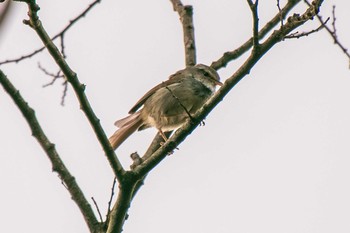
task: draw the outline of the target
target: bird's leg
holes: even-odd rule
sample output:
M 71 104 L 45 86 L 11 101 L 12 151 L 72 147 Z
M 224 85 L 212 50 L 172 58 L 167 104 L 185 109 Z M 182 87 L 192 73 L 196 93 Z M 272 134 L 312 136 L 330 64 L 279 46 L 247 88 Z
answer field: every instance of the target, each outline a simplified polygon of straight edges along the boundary
M 158 129 L 159 134 L 161 135 L 164 141 L 165 142 L 161 142 L 160 145 L 163 146 L 164 144 L 168 139 L 167 137 L 161 129 Z M 167 154 L 170 155 L 171 155 L 175 152 L 173 151 L 171 151 Z M 174 148 L 178 150 L 180 149 L 176 148 Z
M 164 141 L 165 143 L 168 139 L 164 133 L 161 129 L 158 129 L 158 130 Z

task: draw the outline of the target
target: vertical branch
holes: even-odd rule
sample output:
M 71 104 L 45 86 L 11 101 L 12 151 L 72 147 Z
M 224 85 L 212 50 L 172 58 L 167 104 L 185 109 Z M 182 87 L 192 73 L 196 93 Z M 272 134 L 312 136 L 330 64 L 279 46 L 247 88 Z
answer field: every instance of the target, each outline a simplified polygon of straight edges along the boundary
M 127 212 L 130 206 L 132 199 L 134 184 L 130 184 L 132 185 L 125 185 L 121 186 L 119 191 L 117 200 L 111 212 L 110 213 L 110 220 L 109 220 L 106 233 L 118 233 L 122 232 L 124 223 L 127 218 Z
M 283 19 L 282 10 L 280 6 L 280 0 L 277 0 L 277 7 L 279 11 L 280 15 L 281 28 L 282 26 L 283 28 L 284 22 L 283 24 Z
M 252 12 L 253 20 L 253 50 L 257 51 L 256 50 L 259 46 L 259 35 L 258 37 L 259 30 L 259 26 L 258 9 L 258 0 L 255 1 L 255 3 L 252 2 L 252 0 L 247 0 L 248 3 Z
M 193 7 L 189 5 L 183 6 L 183 5 L 180 0 L 169 0 L 172 2 L 174 10 L 175 11 L 179 14 L 183 29 L 184 43 L 185 49 L 185 53 L 186 67 L 190 66 L 194 66 L 196 63 L 196 56 L 195 39 L 193 21 Z
M 185 52 L 185 61 L 186 67 L 193 66 L 196 64 L 196 56 L 195 39 L 193 21 L 193 10 L 192 6 L 184 6 L 180 0 L 170 0 L 173 6 L 174 11 L 178 12 L 183 29 L 183 33 Z M 158 133 L 153 140 L 146 153 L 142 158 L 144 160 L 151 156 L 155 151 L 159 149 L 161 141 L 163 143 L 163 139 Z M 141 186 L 143 182 L 139 182 L 139 184 L 134 192 L 136 192 Z M 167 132 L 168 137 L 172 132 Z M 142 180 L 146 177 L 144 176 Z
M 180 0 L 170 0 L 173 6 L 174 11 L 178 12 L 182 24 L 183 30 L 184 43 L 185 51 L 185 59 L 186 67 L 193 66 L 196 64 L 196 54 L 195 41 L 193 21 L 193 10 L 192 6 L 184 6 Z M 155 151 L 159 149 L 161 141 L 163 143 L 163 138 L 158 134 L 157 134 L 143 157 L 141 158 L 144 160 L 151 156 Z M 137 191 L 142 185 L 138 185 L 135 191 Z M 168 137 L 172 132 L 167 132 Z M 140 181 L 139 184 L 143 184 Z
M 60 178 L 67 188 L 76 204 L 77 204 L 91 232 L 98 232 L 100 224 L 96 218 L 91 207 L 77 183 L 64 164 L 55 148 L 55 146 L 47 137 L 43 131 L 35 115 L 34 111 L 23 98 L 13 85 L 7 78 L 4 73 L 0 69 L 0 83 L 15 103 L 23 115 L 31 129 L 33 137 L 35 137 L 43 149 L 46 153 L 52 165 L 52 170 L 59 174 Z

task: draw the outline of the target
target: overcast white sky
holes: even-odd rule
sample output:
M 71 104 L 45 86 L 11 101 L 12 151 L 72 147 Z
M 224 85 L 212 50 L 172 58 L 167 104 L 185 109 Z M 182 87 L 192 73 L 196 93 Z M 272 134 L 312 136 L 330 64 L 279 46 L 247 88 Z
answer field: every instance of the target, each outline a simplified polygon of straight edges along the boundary
M 272 49 L 207 118 L 205 127 L 200 127 L 169 157 L 150 174 L 131 207 L 123 232 L 162 233 L 233 233 L 327 233 L 331 232 L 344 233 L 350 231 L 350 141 L 350 83 L 349 62 L 326 32 L 322 31 L 305 38 L 285 41 Z M 114 121 L 126 115 L 129 109 L 146 91 L 184 66 L 182 33 L 177 14 L 173 12 L 170 1 L 126 1 L 104 0 L 65 35 L 67 60 L 86 86 L 86 93 L 108 135 L 115 131 Z M 51 173 L 51 166 L 46 156 L 32 136 L 26 122 L 7 94 L 0 87 L 0 210 L 1 232 L 78 233 L 88 232 L 81 214 L 55 173 Z M 69 88 L 65 107 L 59 106 L 63 88 L 59 79 L 54 86 L 42 88 L 50 79 L 37 68 L 38 63 L 54 73 L 58 69 L 45 51 L 30 60 L 0 67 L 17 87 L 33 108 L 45 131 L 88 198 L 94 197 L 104 215 L 106 210 L 113 178 L 113 174 L 97 141 L 75 98 L 73 91 Z M 246 1 L 215 0 L 184 1 L 185 5 L 193 3 L 198 62 L 208 64 L 217 59 L 226 51 L 236 48 L 251 36 L 251 14 Z M 15 3 L 6 29 L 0 32 L 0 60 L 17 57 L 40 47 L 41 43 L 33 30 L 21 23 L 28 13 L 25 4 Z M 56 34 L 91 2 L 84 0 L 62 1 L 38 1 L 41 8 L 39 15 L 50 35 Z M 350 48 L 349 14 L 350 2 L 342 0 L 325 0 L 322 15 L 331 16 L 332 5 L 336 5 L 337 27 L 340 40 Z M 156 130 L 146 130 L 134 135 L 116 152 L 126 167 L 130 163 L 129 154 L 134 151 L 143 152 L 154 136 Z M 277 12 L 276 1 L 260 1 L 260 20 L 261 26 Z M 224 81 L 242 63 L 239 59 L 218 72 Z M 303 29 L 317 28 L 316 20 Z

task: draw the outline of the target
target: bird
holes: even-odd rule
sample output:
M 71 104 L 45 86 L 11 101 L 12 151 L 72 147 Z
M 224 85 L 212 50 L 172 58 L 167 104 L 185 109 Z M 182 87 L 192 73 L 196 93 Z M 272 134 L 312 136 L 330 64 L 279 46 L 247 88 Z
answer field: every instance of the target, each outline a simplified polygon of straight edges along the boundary
M 218 73 L 211 67 L 201 64 L 187 67 L 171 75 L 168 80 L 162 82 L 151 89 L 130 109 L 128 116 L 116 121 L 115 124 L 118 128 L 115 132 L 109 139 L 111 146 L 115 150 L 132 134 L 136 131 L 143 130 L 152 127 L 156 128 L 166 142 L 167 138 L 164 133 L 170 131 L 180 128 L 187 120 L 191 119 L 191 115 L 195 114 L 197 110 L 201 108 L 204 103 L 213 95 L 217 85 L 222 86 Z

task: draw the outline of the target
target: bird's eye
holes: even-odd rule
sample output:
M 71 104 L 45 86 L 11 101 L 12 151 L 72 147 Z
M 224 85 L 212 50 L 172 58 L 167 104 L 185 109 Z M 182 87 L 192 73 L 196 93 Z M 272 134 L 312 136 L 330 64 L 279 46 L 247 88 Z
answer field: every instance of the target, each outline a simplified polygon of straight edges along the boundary
M 204 76 L 205 76 L 209 77 L 210 75 L 207 71 L 203 71 Z

